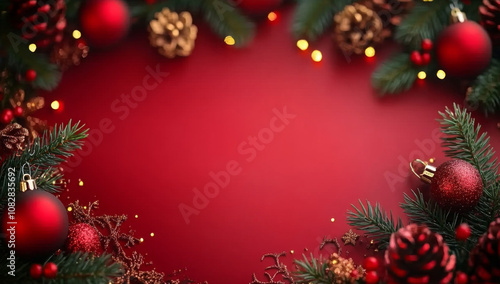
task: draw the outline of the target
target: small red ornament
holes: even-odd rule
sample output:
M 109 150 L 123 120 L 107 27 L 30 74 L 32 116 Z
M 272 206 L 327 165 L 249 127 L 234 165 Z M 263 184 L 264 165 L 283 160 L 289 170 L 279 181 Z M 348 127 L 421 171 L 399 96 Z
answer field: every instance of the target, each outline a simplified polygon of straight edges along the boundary
M 75 252 L 79 251 L 86 252 L 93 252 L 95 253 L 101 251 L 101 248 L 99 236 L 97 232 L 93 227 L 88 224 L 82 223 L 70 225 L 68 237 L 66 243 L 66 250 L 69 252 Z
M 443 30 L 439 36 L 437 41 L 436 54 L 437 59 L 440 65 L 445 72 L 453 76 L 467 78 L 476 77 L 489 66 L 492 56 L 492 44 L 490 39 L 483 27 L 473 21 L 466 21 L 462 22 L 456 22 Z M 460 19 L 464 20 L 464 14 L 454 7 L 455 15 L 462 15 Z
M 20 117 L 22 116 L 24 111 L 22 107 L 20 106 L 15 106 L 13 110 L 13 115 L 16 117 Z
M 422 48 L 422 50 L 427 51 L 425 52 L 429 52 L 432 51 L 433 45 L 432 41 L 429 39 L 423 39 L 421 44 Z
M 30 276 L 34 279 L 39 279 L 42 275 L 42 266 L 39 264 L 32 264 L 30 268 Z
M 0 114 L 0 122 L 3 124 L 8 124 L 13 120 L 14 114 L 11 109 L 4 109 Z
M 378 259 L 372 256 L 368 257 L 367 257 L 364 259 L 363 266 L 367 271 L 375 271 L 379 268 L 379 264 Z
M 26 81 L 31 82 L 35 80 L 37 75 L 36 71 L 32 69 L 28 69 L 25 73 L 25 77 Z
M 412 53 L 411 51 L 410 58 L 411 62 L 416 65 L 419 66 L 423 65 L 423 61 L 422 56 L 419 51 L 413 51 Z
M 445 209 L 450 209 L 456 212 L 467 212 L 476 206 L 483 192 L 483 185 L 481 177 L 477 169 L 472 165 L 466 161 L 455 159 L 446 162 L 436 168 L 420 160 L 413 161 L 418 162 L 425 165 L 424 172 L 420 175 L 416 173 L 413 167 L 413 162 L 411 166 L 413 173 L 417 175 L 423 181 L 431 184 L 430 188 L 431 196 L 437 203 L 441 207 Z
M 423 65 L 427 65 L 429 64 L 431 60 L 431 56 L 430 53 L 424 53 L 422 56 L 422 63 Z
M 29 190 L 16 196 L 16 208 L 14 220 L 9 219 L 9 215 L 7 210 L 4 211 L 2 222 L 2 231 L 6 236 L 12 236 L 12 225 L 7 222 L 16 221 L 15 230 L 15 245 L 16 252 L 19 256 L 35 258 L 49 255 L 63 246 L 68 232 L 68 218 L 66 210 L 60 200 L 53 195 L 43 190 Z M 7 244 L 10 238 L 7 237 Z
M 279 6 L 283 1 L 284 0 L 240 0 L 236 1 L 231 1 L 236 4 L 236 6 L 240 8 L 244 11 L 250 14 L 263 14 L 271 11 L 275 8 Z
M 45 264 L 43 268 L 43 273 L 44 277 L 49 278 L 55 278 L 57 275 L 57 271 L 58 269 L 56 264 L 52 262 L 49 262 Z
M 376 271 L 367 271 L 365 277 L 365 282 L 368 284 L 374 284 L 379 282 L 379 277 Z
M 467 284 L 468 282 L 468 277 L 466 273 L 460 271 L 456 273 L 455 280 L 454 284 Z
M 130 13 L 127 4 L 121 0 L 86 0 L 82 5 L 80 12 L 80 24 L 83 34 L 89 41 L 92 47 L 108 47 L 115 44 L 125 37 L 130 27 Z
M 456 229 L 456 239 L 462 241 L 464 241 L 468 239 L 471 234 L 471 230 L 468 224 L 464 223 L 461 223 Z

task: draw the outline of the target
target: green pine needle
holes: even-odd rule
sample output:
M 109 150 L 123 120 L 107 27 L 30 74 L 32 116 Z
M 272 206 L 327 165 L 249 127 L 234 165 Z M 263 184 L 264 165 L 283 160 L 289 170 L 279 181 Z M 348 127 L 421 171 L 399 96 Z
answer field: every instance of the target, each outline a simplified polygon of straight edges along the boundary
M 417 78 L 418 71 L 410 60 L 410 54 L 402 53 L 391 58 L 376 69 L 371 78 L 372 85 L 379 93 L 382 96 L 386 94 L 393 94 L 408 90 L 412 87 Z
M 329 284 L 334 283 L 333 280 L 334 277 L 331 271 L 327 270 L 328 266 L 328 261 L 323 260 L 321 256 L 320 259 L 316 259 L 311 253 L 310 260 L 303 254 L 304 260 L 296 260 L 294 261 L 298 268 L 294 273 L 295 279 L 297 284 L 310 284 L 308 283 L 317 284 Z
M 434 1 L 426 2 L 416 1 L 415 6 L 398 27 L 394 36 L 396 41 L 408 47 L 412 50 L 421 50 L 421 41 L 426 38 L 434 40 L 441 30 L 449 25 L 450 11 L 449 7 L 450 3 L 449 1 Z
M 348 211 L 347 215 L 348 224 L 367 233 L 369 237 L 378 243 L 379 247 L 383 249 L 388 245 L 391 234 L 403 227 L 403 223 L 400 217 L 396 222 L 391 211 L 388 216 L 378 203 L 376 203 L 374 208 L 368 200 L 366 206 L 359 200 L 361 210 L 354 205 L 350 205 L 354 208 L 354 211 Z
M 493 113 L 500 110 L 500 61 L 493 59 L 492 60 L 490 67 L 482 74 L 478 76 L 474 82 L 470 92 L 467 95 L 467 104 L 475 108 L 479 107 L 483 110 L 486 115 Z
M 333 16 L 340 11 L 347 5 L 348 5 L 355 1 L 349 0 L 299 0 L 296 9 L 293 19 L 292 32 L 296 39 L 304 37 L 311 40 L 315 40 L 325 32 L 333 23 Z

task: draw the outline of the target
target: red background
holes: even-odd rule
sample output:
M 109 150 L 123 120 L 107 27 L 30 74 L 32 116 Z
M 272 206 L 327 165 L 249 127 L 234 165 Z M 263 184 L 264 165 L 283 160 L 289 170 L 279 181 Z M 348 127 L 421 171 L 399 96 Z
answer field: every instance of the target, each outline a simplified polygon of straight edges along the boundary
M 124 213 L 132 217 L 128 222 L 145 241 L 137 250 L 147 253 L 157 270 L 169 273 L 175 269 L 187 267 L 191 278 L 217 283 L 249 283 L 253 272 L 260 277 L 267 263 L 259 263 L 263 253 L 294 250 L 297 258 L 306 248 L 315 253 L 322 236 L 339 237 L 348 230 L 345 220 L 346 212 L 358 199 L 376 201 L 399 214 L 398 203 L 402 201 L 402 193 L 422 185 L 416 178 L 409 176 L 407 164 L 408 159 L 436 157 L 438 164 L 446 161 L 433 137 L 439 112 L 454 102 L 463 102 L 463 93 L 443 83 L 426 82 L 399 96 L 379 98 L 370 85 L 370 76 L 376 66 L 396 50 L 394 46 L 379 47 L 374 62 L 368 62 L 361 56 L 345 58 L 327 36 L 313 47 L 323 51 L 323 63 L 312 63 L 308 53 L 298 50 L 289 31 L 292 10 L 281 11 L 277 23 L 264 22 L 259 25 L 255 39 L 248 48 L 238 49 L 227 46 L 200 21 L 196 47 L 191 57 L 168 60 L 161 57 L 148 44 L 146 31 L 136 31 L 124 42 L 110 51 L 92 52 L 81 66 L 66 72 L 58 89 L 46 95 L 47 100 L 61 99 L 65 107 L 61 113 L 45 113 L 51 123 L 82 120 L 91 129 L 98 129 L 100 121 L 109 118 L 115 131 L 88 143 L 79 161 L 74 159 L 68 176 L 71 180 L 68 202 L 78 199 L 85 203 L 99 199 L 101 206 L 98 213 Z M 218 195 L 187 225 L 178 209 L 180 203 L 192 205 L 193 188 L 201 188 L 211 180 L 209 172 L 223 170 L 231 159 L 238 161 L 242 169 Z M 268 126 L 274 110 L 284 108 L 296 116 L 250 163 L 236 150 L 240 144 Z M 142 83 L 147 66 L 156 67 L 169 74 L 123 121 L 111 107 L 112 102 Z M 473 114 L 492 137 L 493 145 L 500 149 L 498 117 L 484 118 L 480 112 Z M 359 245 L 343 249 L 358 259 L 368 251 Z M 400 177 L 391 187 L 386 177 L 389 172 Z M 84 181 L 84 187 L 76 186 L 78 177 Z

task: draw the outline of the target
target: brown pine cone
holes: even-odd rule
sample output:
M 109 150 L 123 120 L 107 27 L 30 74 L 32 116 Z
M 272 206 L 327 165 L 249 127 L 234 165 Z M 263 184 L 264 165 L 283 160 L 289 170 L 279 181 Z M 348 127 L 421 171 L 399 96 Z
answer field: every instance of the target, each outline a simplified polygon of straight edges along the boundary
M 453 271 L 455 267 L 455 256 L 449 254 L 449 250 L 448 246 L 443 240 L 441 235 L 430 231 L 428 227 L 415 224 L 411 224 L 392 234 L 389 246 L 385 254 L 385 260 L 388 276 L 388 283 L 449 283 L 453 275 Z
M 414 0 L 364 0 L 360 2 L 360 3 L 375 11 L 382 21 L 383 25 L 383 37 L 385 38 L 391 36 L 393 31 L 396 26 L 399 26 L 403 19 L 409 12 L 413 8 L 415 3 Z
M 500 283 L 500 217 L 497 220 L 491 223 L 488 230 L 480 239 L 477 245 L 470 254 L 469 265 L 472 269 L 473 273 L 471 277 L 471 283 Z
M 24 128 L 19 124 L 14 123 L 8 125 L 2 130 L 0 132 L 0 140 L 1 144 L 0 146 L 3 153 L 7 155 L 18 150 L 23 150 L 25 142 L 29 134 L 28 130 Z
M 70 35 L 66 34 L 61 42 L 55 45 L 52 51 L 51 56 L 51 62 L 57 64 L 62 71 L 66 70 L 72 66 L 77 66 L 80 64 L 81 60 L 87 57 L 89 51 L 89 47 L 83 39 L 75 39 Z
M 481 19 L 480 23 L 486 30 L 490 36 L 491 39 L 494 46 L 500 46 L 500 0 L 483 0 L 483 4 L 479 8 L 479 12 Z
M 18 29 L 21 37 L 30 41 L 31 43 L 35 43 L 39 48 L 44 48 L 56 42 L 62 41 L 63 31 L 66 26 L 66 21 L 65 17 L 66 5 L 64 0 L 11 0 L 11 4 L 9 8 L 9 13 L 13 26 Z
M 363 5 L 356 3 L 346 6 L 344 10 L 334 16 L 335 28 L 335 38 L 340 48 L 348 55 L 353 54 L 351 53 L 360 54 L 369 46 L 381 42 L 383 39 L 382 33 L 383 29 L 383 25 L 379 16 L 372 10 Z

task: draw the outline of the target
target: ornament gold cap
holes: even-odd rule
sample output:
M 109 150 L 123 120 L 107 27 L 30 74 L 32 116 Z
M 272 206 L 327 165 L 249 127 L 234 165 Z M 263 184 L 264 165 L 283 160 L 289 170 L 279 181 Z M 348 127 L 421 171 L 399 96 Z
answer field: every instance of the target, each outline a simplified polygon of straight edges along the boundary
M 29 174 L 24 174 L 20 183 L 20 188 L 21 192 L 24 192 L 28 190 L 33 190 L 37 189 L 36 181 L 34 179 L 33 180 Z
M 417 159 L 412 162 L 410 162 L 410 167 L 412 172 L 419 178 L 423 181 L 430 184 L 434 176 L 437 168 L 431 165 L 430 166 L 428 162 L 425 162 L 419 159 Z M 423 165 L 424 165 L 424 169 L 422 173 L 418 174 L 413 166 L 414 163 L 419 163 Z
M 466 21 L 467 21 L 467 17 L 465 13 L 461 11 L 458 7 L 453 7 L 451 10 L 451 22 L 454 23 L 462 23 Z

